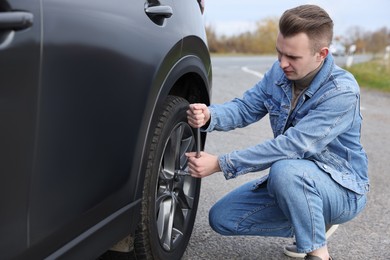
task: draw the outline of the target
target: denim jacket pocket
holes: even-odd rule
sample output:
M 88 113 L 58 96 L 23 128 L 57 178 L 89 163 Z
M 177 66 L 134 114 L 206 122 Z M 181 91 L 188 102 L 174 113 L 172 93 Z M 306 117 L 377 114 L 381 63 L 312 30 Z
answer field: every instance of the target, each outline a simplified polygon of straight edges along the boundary
M 270 123 L 273 131 L 273 134 L 276 136 L 281 133 L 281 131 L 283 127 L 282 123 L 284 123 L 284 121 L 280 118 L 281 116 L 280 105 L 276 103 L 277 102 L 271 99 L 266 99 L 268 100 L 265 100 L 264 104 L 269 114 Z

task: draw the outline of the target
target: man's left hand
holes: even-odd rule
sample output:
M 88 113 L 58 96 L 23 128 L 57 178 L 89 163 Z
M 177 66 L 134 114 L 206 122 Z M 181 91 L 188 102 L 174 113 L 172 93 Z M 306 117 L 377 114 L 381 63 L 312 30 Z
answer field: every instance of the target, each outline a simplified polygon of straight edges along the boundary
M 209 154 L 205 152 L 201 152 L 199 158 L 197 158 L 196 153 L 196 152 L 190 152 L 185 154 L 188 158 L 188 170 L 192 177 L 201 178 L 206 177 L 216 172 L 217 172 L 221 171 L 218 160 L 218 157 L 214 155 Z

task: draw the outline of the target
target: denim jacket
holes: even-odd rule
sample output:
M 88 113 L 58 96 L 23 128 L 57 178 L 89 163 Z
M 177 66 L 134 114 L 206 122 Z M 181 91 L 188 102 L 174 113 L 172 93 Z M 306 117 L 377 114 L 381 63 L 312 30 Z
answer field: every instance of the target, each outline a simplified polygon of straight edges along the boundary
M 234 99 L 227 103 L 209 106 L 211 117 L 209 125 L 205 131 L 227 131 L 236 128 L 244 127 L 261 119 L 268 114 L 273 132 L 275 138 L 245 149 L 218 156 L 219 163 L 226 179 L 234 178 L 240 175 L 269 168 L 276 161 L 286 159 L 303 159 L 312 160 L 324 171 L 330 174 L 333 179 L 342 186 L 360 194 L 364 194 L 369 190 L 368 169 L 368 161 L 367 156 L 360 142 L 360 135 L 362 119 L 360 112 L 360 97 L 359 86 L 352 75 L 335 64 L 332 56 L 328 55 L 321 69 L 314 78 L 310 85 L 297 102 L 295 109 L 291 112 L 292 88 L 292 82 L 286 78 L 277 60 L 259 83 L 244 93 L 243 97 Z

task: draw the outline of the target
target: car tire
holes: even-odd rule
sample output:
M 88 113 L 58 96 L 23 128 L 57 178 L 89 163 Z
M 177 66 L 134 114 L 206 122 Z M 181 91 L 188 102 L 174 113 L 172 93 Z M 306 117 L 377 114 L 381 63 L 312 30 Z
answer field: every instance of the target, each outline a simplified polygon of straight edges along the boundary
M 184 153 L 196 150 L 196 143 L 194 131 L 187 123 L 186 113 L 189 103 L 183 98 L 169 95 L 164 104 L 154 132 L 149 150 L 144 183 L 141 216 L 141 220 L 136 232 L 134 246 L 135 252 L 138 258 L 147 259 L 180 259 L 184 253 L 190 239 L 196 215 L 200 192 L 201 180 L 190 176 L 179 175 L 187 171 L 187 158 Z

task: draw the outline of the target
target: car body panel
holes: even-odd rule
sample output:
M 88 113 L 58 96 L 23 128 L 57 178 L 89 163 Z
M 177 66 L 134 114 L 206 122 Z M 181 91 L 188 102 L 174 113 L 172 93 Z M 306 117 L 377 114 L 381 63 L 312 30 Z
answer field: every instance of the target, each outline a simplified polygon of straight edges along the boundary
M 9 13 L 13 10 L 26 10 L 34 16 L 34 26 L 26 30 L 16 31 L 5 29 L 0 31 L 1 46 L 0 53 L 0 120 L 1 124 L 0 131 L 0 170 L 1 174 L 0 191 L 0 203 L 1 207 L 0 220 L 0 230 L 1 242 L 0 246 L 1 258 L 6 258 L 26 248 L 28 243 L 28 223 L 26 219 L 28 212 L 29 183 L 32 172 L 37 110 L 37 95 L 39 87 L 40 41 L 40 9 L 39 0 L 32 0 L 27 2 L 15 0 L 11 3 L 5 2 L 0 3 L 0 15 Z
M 55 231 L 56 228 L 69 224 L 80 214 L 85 214 L 86 224 L 95 223 L 105 214 L 94 214 L 101 207 L 110 212 L 134 201 L 134 196 L 117 196 L 121 190 L 134 190 L 135 180 L 129 177 L 135 144 L 139 129 L 134 123 L 142 121 L 142 111 L 148 90 L 136 84 L 149 81 L 153 76 L 153 64 L 161 59 L 180 38 L 165 41 L 158 47 L 166 50 L 157 52 L 154 44 L 138 46 L 139 42 L 148 42 L 142 38 L 147 37 L 149 33 L 157 34 L 169 31 L 169 29 L 162 31 L 144 14 L 144 1 L 117 1 L 122 7 L 119 14 L 117 8 L 110 11 L 106 1 L 94 1 L 93 10 L 85 2 L 64 0 L 43 1 L 43 14 L 45 18 L 43 37 L 44 46 L 42 76 L 43 80 L 41 96 L 37 166 L 33 179 L 31 205 L 31 243 L 35 242 Z M 143 18 L 145 24 L 150 24 L 142 29 L 125 25 L 136 23 L 131 19 L 138 21 Z M 105 199 L 111 196 L 116 196 L 115 203 Z M 141 53 L 133 53 L 132 48 L 145 50 Z M 123 23 L 123 27 L 110 25 Z M 105 23 L 100 23 L 100 19 L 105 19 Z M 114 39 L 122 39 L 117 44 Z M 79 30 L 71 30 L 77 26 Z
M 43 258 L 50 255 L 54 258 L 76 255 L 88 257 L 104 250 L 134 230 L 137 223 L 143 176 L 143 153 L 150 141 L 149 129 L 153 126 L 153 119 L 161 103 L 171 90 L 175 81 L 188 72 L 196 74 L 203 84 L 204 101 L 208 103 L 211 84 L 210 60 L 205 42 L 205 34 L 201 29 L 198 2 L 190 0 L 180 1 L 168 0 L 154 1 L 132 0 L 99 1 L 85 0 L 9 0 L 13 10 L 27 10 L 34 14 L 34 24 L 30 29 L 15 33 L 14 45 L 0 51 L 0 68 L 10 68 L 0 77 L 1 107 L 0 120 L 5 123 L 0 129 L 0 139 L 6 145 L 0 148 L 1 161 L 1 172 L 5 175 L 1 184 L 1 207 L 0 220 L 8 234 L 1 231 L 0 246 L 6 257 L 24 258 L 28 257 Z M 157 4 L 171 6 L 173 16 L 157 21 L 145 14 L 145 7 Z M 184 17 L 189 8 L 195 8 L 196 16 Z M 187 26 L 194 27 L 186 31 L 181 20 L 190 19 Z M 192 41 L 181 38 L 191 38 L 195 31 L 196 36 Z M 21 77 L 15 77 L 18 69 Z

